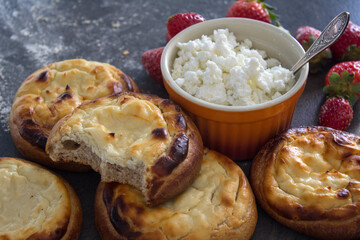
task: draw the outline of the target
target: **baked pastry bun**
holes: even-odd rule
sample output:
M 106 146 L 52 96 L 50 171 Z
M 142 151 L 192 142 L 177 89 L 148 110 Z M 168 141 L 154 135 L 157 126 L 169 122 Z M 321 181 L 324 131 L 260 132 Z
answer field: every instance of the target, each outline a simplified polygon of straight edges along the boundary
M 76 109 L 70 114 L 57 123 L 51 133 L 46 148 L 49 155 L 54 161 L 70 161 L 90 165 L 93 169 L 101 174 L 102 181 L 126 183 L 135 187 L 143 193 L 148 204 L 155 205 L 168 200 L 184 190 L 191 184 L 200 170 L 203 148 L 201 137 L 196 127 L 189 117 L 176 105 L 170 100 L 151 95 L 135 93 L 123 93 L 98 99 L 82 105 Z
M 78 238 L 81 229 L 82 219 L 82 212 L 80 202 L 75 192 L 68 182 L 37 164 L 14 158 L 0 158 L 0 208 L 1 212 L 0 217 L 0 239 L 13 240 L 31 239 L 68 240 L 73 240 Z
M 10 119 L 9 123 L 11 135 L 18 150 L 27 158 L 50 167 L 66 170 L 75 171 L 79 171 L 88 170 L 89 168 L 78 164 L 58 162 L 54 163 L 45 152 L 45 147 L 49 133 L 58 120 L 70 113 L 78 106 L 83 103 L 101 97 L 124 91 L 139 91 L 139 89 L 132 79 L 118 69 L 108 64 L 78 59 L 73 59 L 51 64 L 38 70 L 29 76 L 22 84 L 16 93 L 10 114 Z
M 360 137 L 345 132 L 322 127 L 302 127 L 291 129 L 267 143 L 254 159 L 251 169 L 251 183 L 258 202 L 271 216 L 281 223 L 295 230 L 310 236 L 321 239 L 360 239 Z
M 221 154 L 211 150 L 205 149 L 200 173 L 191 186 L 185 191 L 171 200 L 156 207 L 147 207 L 141 193 L 132 187 L 125 184 L 100 182 L 97 189 L 95 200 L 95 219 L 97 227 L 102 239 L 154 239 L 158 240 L 165 239 L 249 239 L 254 231 L 257 220 L 257 213 L 254 196 L 246 177 L 240 168 L 233 161 Z

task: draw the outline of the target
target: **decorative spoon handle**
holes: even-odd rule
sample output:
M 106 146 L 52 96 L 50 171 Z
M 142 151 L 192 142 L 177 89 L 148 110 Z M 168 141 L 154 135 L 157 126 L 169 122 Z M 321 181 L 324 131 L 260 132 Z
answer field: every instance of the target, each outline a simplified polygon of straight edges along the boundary
M 333 19 L 325 28 L 320 35 L 310 47 L 304 55 L 291 69 L 294 73 L 300 69 L 304 65 L 314 57 L 325 49 L 331 45 L 342 35 L 346 28 L 348 24 L 350 17 L 350 13 L 346 12 L 342 12 Z

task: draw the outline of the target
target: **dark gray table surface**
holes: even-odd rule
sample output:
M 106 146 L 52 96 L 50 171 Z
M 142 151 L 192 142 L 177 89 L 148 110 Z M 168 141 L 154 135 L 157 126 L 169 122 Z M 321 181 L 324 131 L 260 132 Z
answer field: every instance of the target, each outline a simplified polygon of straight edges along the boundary
M 131 1 L 119 0 L 88 1 L 84 0 L 71 1 L 61 0 L 0 0 L 0 157 L 21 157 L 20 153 L 16 150 L 9 132 L 7 119 L 15 92 L 23 80 L 35 70 L 53 62 L 73 58 L 81 58 L 109 63 L 119 68 L 132 77 L 145 93 L 157 94 L 162 97 L 168 97 L 164 87 L 157 84 L 147 75 L 141 64 L 141 55 L 145 50 L 165 46 L 166 21 L 169 16 L 176 13 L 191 11 L 199 13 L 207 19 L 224 17 L 232 1 L 183 0 L 179 1 L 172 0 L 156 1 L 135 0 Z M 351 21 L 360 24 L 360 2 L 355 0 L 338 1 L 334 0 L 311 1 L 269 0 L 270 4 L 277 8 L 276 12 L 280 15 L 280 23 L 293 34 L 299 26 L 308 25 L 321 29 L 335 16 L 342 11 L 347 11 L 351 13 Z M 93 172 L 85 173 L 73 173 L 57 171 L 72 184 L 80 198 L 83 209 L 83 223 L 80 239 L 100 239 L 95 226 L 94 219 L 93 202 L 95 190 L 100 178 L 98 174 Z M 292 127 L 316 125 L 318 112 L 321 104 L 324 100 L 324 95 L 321 91 L 326 71 L 315 75 L 310 75 L 304 92 L 299 101 L 293 118 Z M 283 226 L 272 219 L 258 206 L 259 213 L 257 226 L 252 239 L 309 239 L 309 238 Z M 360 106 L 356 104 L 354 110 L 354 118 L 348 131 L 360 135 L 359 119 L 360 113 Z M 239 163 L 247 175 L 251 164 L 250 160 Z M 126 50 L 130 54 L 123 54 Z

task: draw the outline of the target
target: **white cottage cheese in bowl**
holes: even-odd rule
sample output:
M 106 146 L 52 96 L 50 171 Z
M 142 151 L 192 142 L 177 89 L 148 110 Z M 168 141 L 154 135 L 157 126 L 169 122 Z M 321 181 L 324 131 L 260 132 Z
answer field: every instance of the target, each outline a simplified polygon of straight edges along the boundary
M 281 66 L 280 62 L 276 59 L 272 58 L 268 58 L 266 52 L 261 50 L 252 49 L 252 43 L 248 38 L 241 42 L 237 42 L 234 34 L 227 29 L 214 30 L 213 35 L 209 36 L 203 35 L 201 39 L 197 39 L 184 43 L 178 43 L 178 57 L 175 59 L 172 71 L 172 77 L 181 88 L 193 96 L 212 103 L 230 106 L 249 106 L 266 102 L 281 96 L 291 89 L 295 83 L 295 78 L 293 72 Z

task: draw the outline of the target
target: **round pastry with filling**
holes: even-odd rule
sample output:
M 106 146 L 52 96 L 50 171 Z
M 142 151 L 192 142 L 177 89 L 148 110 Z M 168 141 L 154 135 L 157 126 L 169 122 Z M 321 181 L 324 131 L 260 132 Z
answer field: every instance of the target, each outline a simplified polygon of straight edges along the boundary
M 50 134 L 46 149 L 53 161 L 69 161 L 89 165 L 96 171 L 100 173 L 103 181 L 126 183 L 135 187 L 143 193 L 149 205 L 155 205 L 168 200 L 184 190 L 191 184 L 200 170 L 203 148 L 201 137 L 195 125 L 187 115 L 175 104 L 170 100 L 151 95 L 136 93 L 122 93 L 98 99 L 82 105 L 58 122 Z
M 22 84 L 16 93 L 10 114 L 9 124 L 12 137 L 17 148 L 26 158 L 48 166 L 60 169 L 74 171 L 82 171 L 89 168 L 78 164 L 58 162 L 54 163 L 45 152 L 45 148 L 48 136 L 52 128 L 61 118 L 70 113 L 79 105 L 97 98 L 125 91 L 134 91 L 138 93 L 139 89 L 133 80 L 117 68 L 108 64 L 80 59 L 74 59 L 53 63 L 36 71 L 27 78 Z
M 254 159 L 251 169 L 251 183 L 258 202 L 271 216 L 281 223 L 297 231 L 316 238 L 325 239 L 360 239 L 360 137 L 349 133 L 322 127 L 302 127 L 292 129 L 268 142 Z
M 184 192 L 170 200 L 156 207 L 150 207 L 146 206 L 144 199 L 139 191 L 126 184 L 100 182 L 96 192 L 95 205 L 95 219 L 98 230 L 103 239 L 195 239 L 249 239 L 254 231 L 257 220 L 257 213 L 254 196 L 246 177 L 241 169 L 233 161 L 221 154 L 211 150 L 205 149 L 200 173 L 190 187 Z
M 54 240 L 70 240 L 77 239 L 80 232 L 82 221 L 82 212 L 80 202 L 75 192 L 67 181 L 34 163 L 14 158 L 0 158 L 0 239 L 13 240 L 31 239 Z

